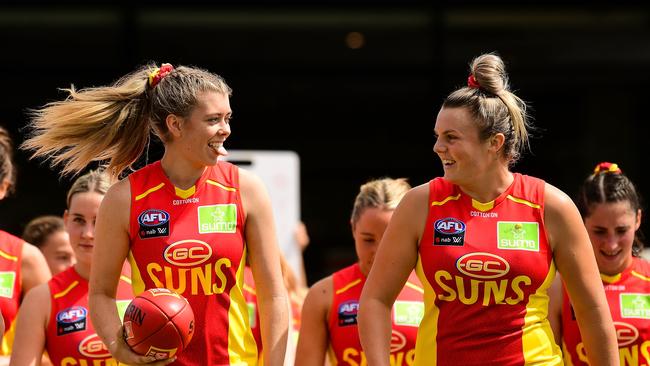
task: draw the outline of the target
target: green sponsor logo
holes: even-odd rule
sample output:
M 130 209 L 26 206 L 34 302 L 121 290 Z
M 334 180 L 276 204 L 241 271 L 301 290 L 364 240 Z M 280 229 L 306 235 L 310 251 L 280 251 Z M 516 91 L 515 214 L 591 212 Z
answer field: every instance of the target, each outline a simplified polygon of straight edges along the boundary
M 646 294 L 631 294 L 621 293 L 620 296 L 620 300 L 621 316 L 624 318 L 629 318 L 650 319 L 650 295 Z
M 539 223 L 535 222 L 497 222 L 497 240 L 499 249 L 535 251 L 539 252 Z
M 422 302 L 414 301 L 396 301 L 393 308 L 394 310 L 394 320 L 396 325 L 401 325 L 418 327 L 423 317 L 424 313 L 424 305 Z
M 117 300 L 116 303 L 117 309 L 119 316 L 120 319 L 123 319 L 126 310 L 131 301 L 132 300 Z
M 16 276 L 15 272 L 0 272 L 0 297 L 11 298 L 13 297 Z
M 249 322 L 250 327 L 252 328 L 256 327 L 256 304 L 254 303 L 248 302 L 247 305 L 248 308 Z
M 199 234 L 211 233 L 235 233 L 237 225 L 237 209 L 235 204 L 217 204 L 219 205 L 199 206 L 198 208 Z

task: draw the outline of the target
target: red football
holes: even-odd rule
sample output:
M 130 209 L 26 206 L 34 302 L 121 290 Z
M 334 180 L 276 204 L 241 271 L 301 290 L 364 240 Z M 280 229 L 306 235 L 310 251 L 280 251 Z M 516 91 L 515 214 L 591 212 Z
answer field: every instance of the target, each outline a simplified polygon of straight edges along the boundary
M 145 291 L 133 299 L 127 308 L 123 320 L 125 341 L 135 353 L 147 356 L 151 356 L 158 360 L 170 358 L 184 350 L 192 338 L 194 330 L 194 314 L 187 300 L 182 296 L 165 288 L 155 288 Z

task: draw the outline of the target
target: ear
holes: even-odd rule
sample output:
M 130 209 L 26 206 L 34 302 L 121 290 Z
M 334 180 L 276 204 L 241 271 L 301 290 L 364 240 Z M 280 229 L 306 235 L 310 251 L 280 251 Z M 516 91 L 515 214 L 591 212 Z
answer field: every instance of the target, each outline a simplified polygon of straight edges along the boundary
M 7 179 L 4 179 L 0 184 L 0 200 L 4 199 L 9 189 L 10 183 L 11 182 Z
M 642 215 L 642 211 L 643 210 L 639 209 L 637 211 L 635 227 L 635 231 L 639 229 L 641 224 Z
M 490 138 L 489 142 L 490 146 L 490 150 L 496 152 L 500 151 L 503 146 L 505 142 L 505 137 L 503 133 L 497 133 L 491 137 Z
M 166 118 L 165 122 L 168 129 L 168 130 L 172 136 L 177 138 L 182 136 L 182 131 L 183 119 L 180 117 L 174 114 L 169 114 Z

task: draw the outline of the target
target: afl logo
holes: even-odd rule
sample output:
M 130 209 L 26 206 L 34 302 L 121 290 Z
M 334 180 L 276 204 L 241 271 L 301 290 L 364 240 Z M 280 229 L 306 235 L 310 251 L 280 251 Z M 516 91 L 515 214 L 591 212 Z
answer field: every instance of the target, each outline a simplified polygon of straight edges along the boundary
M 390 344 L 390 353 L 394 353 L 399 351 L 406 346 L 407 341 L 405 336 L 400 332 L 395 330 L 392 330 Z
M 56 318 L 58 323 L 74 323 L 85 320 L 87 316 L 87 312 L 86 308 L 79 306 L 73 306 L 75 307 L 68 308 L 58 313 Z
M 631 344 L 635 342 L 639 337 L 639 333 L 637 329 L 633 326 L 627 323 L 614 321 L 618 344 L 619 347 L 623 347 Z
M 457 269 L 462 273 L 473 278 L 486 279 L 492 279 L 504 276 L 509 272 L 509 263 L 500 256 L 489 253 L 481 252 L 469 253 L 459 258 L 456 263 Z
M 107 358 L 111 357 L 111 355 L 107 348 L 98 336 L 97 334 L 93 334 L 83 339 L 79 344 L 78 349 L 80 353 L 86 357 L 91 358 Z
M 173 243 L 166 248 L 164 252 L 164 259 L 169 263 L 177 266 L 186 267 L 198 265 L 208 260 L 212 254 L 212 248 L 206 243 L 202 241 L 190 239 L 191 240 L 185 240 Z
M 138 222 L 143 226 L 150 227 L 154 227 L 166 224 L 168 221 L 169 223 L 170 215 L 166 211 L 154 209 L 148 209 L 140 214 L 138 218 Z
M 434 225 L 435 231 L 441 234 L 446 235 L 454 235 L 461 234 L 465 232 L 466 225 L 461 221 L 457 219 L 453 218 L 446 218 L 435 221 Z

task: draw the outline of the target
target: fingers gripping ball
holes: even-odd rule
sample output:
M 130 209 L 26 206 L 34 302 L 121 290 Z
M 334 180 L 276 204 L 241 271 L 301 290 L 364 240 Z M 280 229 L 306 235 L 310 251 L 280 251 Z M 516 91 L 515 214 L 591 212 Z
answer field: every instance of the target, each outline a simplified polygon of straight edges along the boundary
M 182 296 L 170 290 L 163 288 L 154 288 L 146 291 L 134 298 L 126 309 L 123 321 L 125 341 L 135 353 L 151 357 L 160 360 L 170 358 L 183 351 L 191 340 L 194 332 L 194 314 L 187 300 Z

